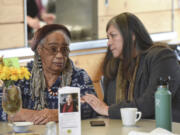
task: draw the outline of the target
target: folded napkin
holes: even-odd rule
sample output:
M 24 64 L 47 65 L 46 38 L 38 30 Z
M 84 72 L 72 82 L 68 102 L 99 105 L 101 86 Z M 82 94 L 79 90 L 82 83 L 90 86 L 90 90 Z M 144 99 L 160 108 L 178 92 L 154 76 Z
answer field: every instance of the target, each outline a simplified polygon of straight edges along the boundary
M 152 131 L 148 133 L 149 132 L 143 132 L 135 131 L 131 131 L 127 134 L 130 135 L 178 135 L 176 134 L 172 134 L 174 133 L 170 132 L 167 130 L 161 128 L 157 128 Z

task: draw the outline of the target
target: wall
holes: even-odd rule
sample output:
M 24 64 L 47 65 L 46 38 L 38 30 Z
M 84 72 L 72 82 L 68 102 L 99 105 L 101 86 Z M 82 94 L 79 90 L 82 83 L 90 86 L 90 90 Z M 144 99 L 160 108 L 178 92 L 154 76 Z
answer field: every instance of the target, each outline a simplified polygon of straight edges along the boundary
M 118 14 L 126 11 L 131 12 L 135 14 L 140 18 L 147 28 L 150 33 L 163 32 L 171 31 L 172 30 L 171 26 L 172 26 L 171 16 L 172 0 L 107 0 L 109 2 L 106 6 L 105 2 L 106 0 L 98 0 L 98 35 L 99 38 L 106 38 L 106 34 L 105 29 L 107 23 L 109 19 Z M 0 49 L 15 48 L 24 47 L 25 38 L 24 27 L 24 0 L 0 0 Z M 180 4 L 179 0 L 174 0 L 175 14 L 174 18 L 175 20 L 174 25 L 175 29 L 178 33 L 178 40 L 180 40 Z
M 99 37 L 101 38 L 105 38 L 106 36 L 105 28 L 107 23 L 110 18 L 123 12 L 131 12 L 133 13 L 140 18 L 149 32 L 152 33 L 167 32 L 172 31 L 172 21 L 171 17 L 172 13 L 171 11 L 172 7 L 172 0 L 119 0 L 121 1 L 113 0 L 109 0 L 108 6 L 104 4 L 104 0 L 98 0 L 98 21 Z M 179 30 L 180 24 L 180 8 L 177 6 L 180 5 L 179 0 L 173 0 L 175 1 L 174 5 L 175 9 L 175 31 L 177 31 L 179 36 L 180 34 L 180 28 Z M 180 41 L 180 36 L 178 38 Z
M 15 48 L 20 47 L 24 47 L 25 36 L 24 31 L 24 0 L 0 0 L 0 49 Z

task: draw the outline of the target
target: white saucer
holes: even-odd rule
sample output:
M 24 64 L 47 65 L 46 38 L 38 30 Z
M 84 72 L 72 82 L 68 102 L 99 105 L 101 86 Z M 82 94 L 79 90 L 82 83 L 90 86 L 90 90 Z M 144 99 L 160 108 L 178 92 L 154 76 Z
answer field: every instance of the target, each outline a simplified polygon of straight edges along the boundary
M 16 132 L 20 133 L 27 132 L 30 126 L 33 125 L 33 122 L 13 122 L 13 124 L 9 124 L 11 127 L 12 125 L 13 130 Z

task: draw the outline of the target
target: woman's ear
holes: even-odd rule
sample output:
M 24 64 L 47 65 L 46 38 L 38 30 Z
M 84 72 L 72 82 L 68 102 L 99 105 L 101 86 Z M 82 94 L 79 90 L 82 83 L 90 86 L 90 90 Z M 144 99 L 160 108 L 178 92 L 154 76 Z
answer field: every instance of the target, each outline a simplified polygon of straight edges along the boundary
M 39 44 L 37 47 L 37 51 L 40 56 L 42 49 L 42 48 Z
M 136 38 L 134 34 L 132 34 L 132 38 L 133 42 L 137 39 Z
M 134 47 L 134 50 L 136 47 L 136 50 L 138 46 L 136 42 L 136 38 L 135 34 L 132 34 L 132 39 Z

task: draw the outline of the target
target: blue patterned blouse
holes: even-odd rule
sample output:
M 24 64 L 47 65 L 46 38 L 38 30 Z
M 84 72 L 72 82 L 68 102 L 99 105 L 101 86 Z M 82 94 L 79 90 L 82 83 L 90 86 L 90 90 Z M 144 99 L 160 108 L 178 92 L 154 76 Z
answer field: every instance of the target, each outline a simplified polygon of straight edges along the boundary
M 85 70 L 78 68 L 73 66 L 73 70 L 71 86 L 74 87 L 79 87 L 81 96 L 85 95 L 87 93 L 96 95 L 96 93 L 94 89 L 92 81 Z M 30 81 L 28 80 L 22 80 L 17 83 L 17 84 L 21 89 L 23 104 L 23 108 L 33 109 L 34 105 L 34 101 L 32 101 L 30 87 Z M 49 93 L 47 89 L 44 92 L 46 103 L 47 103 L 46 108 L 53 109 L 57 109 L 58 107 L 58 96 L 53 96 Z M 82 119 L 91 118 L 96 116 L 96 114 L 93 110 L 87 103 L 83 103 L 82 105 L 81 103 L 81 117 Z M 57 92 L 58 88 L 59 87 L 61 82 L 60 77 L 56 80 L 56 81 L 51 88 L 51 89 L 53 92 Z M 6 114 L 3 112 L 2 107 L 0 102 L 0 120 L 6 120 Z M 33 62 L 29 62 L 27 66 L 30 72 L 32 69 Z M 0 94 L 2 91 L 2 89 L 0 89 Z M 37 100 L 36 98 L 35 100 Z

